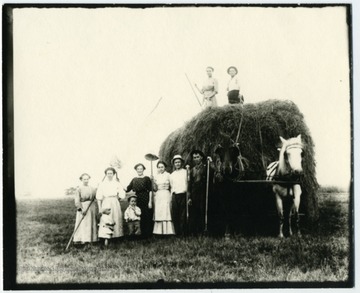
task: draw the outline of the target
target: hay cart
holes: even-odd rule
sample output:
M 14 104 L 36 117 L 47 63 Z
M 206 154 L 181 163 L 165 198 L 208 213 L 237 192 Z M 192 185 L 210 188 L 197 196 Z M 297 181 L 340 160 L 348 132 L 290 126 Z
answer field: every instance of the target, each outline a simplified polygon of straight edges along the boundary
M 267 180 L 256 179 L 252 180 L 234 180 L 234 193 L 233 197 L 234 203 L 234 208 L 233 212 L 237 215 L 233 218 L 236 222 L 235 226 L 239 228 L 236 232 L 243 234 L 248 234 L 252 235 L 257 234 L 272 236 L 278 234 L 278 216 L 275 201 L 275 197 L 272 189 L 272 185 L 275 184 L 285 185 L 302 184 L 298 181 Z M 289 209 L 291 204 L 291 197 L 285 206 L 283 207 Z M 300 209 L 300 217 L 303 218 L 304 214 L 302 206 Z M 288 210 L 285 210 L 283 214 L 287 214 Z

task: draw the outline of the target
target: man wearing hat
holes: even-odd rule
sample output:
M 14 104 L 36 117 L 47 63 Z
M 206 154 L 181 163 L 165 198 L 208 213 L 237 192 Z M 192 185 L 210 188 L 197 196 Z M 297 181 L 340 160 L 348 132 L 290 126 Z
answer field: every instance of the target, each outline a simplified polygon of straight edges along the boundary
M 171 213 L 176 235 L 185 235 L 186 215 L 186 207 L 187 203 L 186 201 L 188 188 L 187 179 L 187 171 L 181 167 L 183 167 L 184 161 L 181 155 L 175 155 L 171 161 L 174 169 L 170 176 L 170 183 L 172 196 L 171 205 Z
M 240 84 L 236 75 L 237 75 L 238 71 L 236 67 L 234 66 L 230 66 L 227 71 L 227 72 L 230 76 L 231 77 L 228 83 L 228 85 L 227 89 L 228 93 L 227 92 L 229 104 L 236 104 L 241 103 L 240 94 Z
M 207 166 L 204 160 L 206 157 L 202 151 L 198 150 L 194 150 L 190 153 L 193 163 L 193 167 L 191 168 L 189 186 L 190 193 L 189 208 L 190 215 L 189 222 L 189 229 L 191 234 L 196 235 L 205 231 L 206 196 L 207 174 Z M 212 159 L 209 157 L 210 161 Z

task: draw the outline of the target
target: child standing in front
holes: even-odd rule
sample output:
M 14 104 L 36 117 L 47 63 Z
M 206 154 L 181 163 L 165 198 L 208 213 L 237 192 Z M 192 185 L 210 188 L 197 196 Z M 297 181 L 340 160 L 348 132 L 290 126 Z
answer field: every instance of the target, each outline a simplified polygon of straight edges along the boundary
M 124 218 L 128 225 L 129 235 L 132 238 L 141 235 L 140 220 L 141 213 L 141 209 L 136 205 L 137 203 L 137 197 L 135 193 L 133 193 L 128 197 L 129 205 L 125 211 Z
M 113 167 L 109 167 L 104 171 L 105 175 L 104 179 L 99 185 L 96 195 L 96 197 L 100 213 L 100 219 L 98 235 L 99 238 L 103 238 L 105 246 L 107 246 L 109 242 L 109 239 L 113 239 L 118 238 L 124 236 L 123 227 L 123 216 L 121 208 L 119 201 L 125 197 L 125 193 L 124 193 L 122 188 L 116 171 Z

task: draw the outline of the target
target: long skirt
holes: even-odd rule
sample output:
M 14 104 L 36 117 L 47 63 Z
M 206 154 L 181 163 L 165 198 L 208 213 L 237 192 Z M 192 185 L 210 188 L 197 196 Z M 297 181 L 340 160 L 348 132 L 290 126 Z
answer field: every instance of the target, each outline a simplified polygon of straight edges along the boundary
M 175 234 L 174 227 L 171 217 L 171 195 L 169 190 L 158 190 L 155 195 L 154 204 L 154 227 L 153 232 L 154 234 L 171 235 Z
M 202 109 L 205 109 L 209 107 L 216 107 L 217 105 L 217 100 L 215 94 L 213 97 L 209 98 L 204 98 L 203 100 Z
M 109 215 L 103 214 L 100 219 L 99 228 L 99 238 L 116 238 L 124 236 L 123 225 L 123 217 L 119 201 L 115 196 L 113 197 L 105 197 L 102 203 L 102 209 L 110 208 L 111 210 Z
M 81 203 L 84 211 L 91 205 L 82 221 L 81 220 L 83 216 L 81 212 L 78 211 L 76 215 L 75 228 L 79 225 L 80 221 L 81 223 L 76 232 L 73 239 L 74 243 L 81 243 L 94 242 L 98 241 L 97 230 L 97 222 L 96 218 L 97 210 L 96 202 L 86 201 Z
M 153 209 L 149 209 L 148 207 L 149 199 L 149 192 L 144 191 L 140 191 L 142 192 L 137 193 L 138 197 L 137 202 L 138 207 L 141 209 L 141 218 L 140 222 L 141 232 L 142 237 L 147 238 L 151 236 L 152 235 L 153 227 Z

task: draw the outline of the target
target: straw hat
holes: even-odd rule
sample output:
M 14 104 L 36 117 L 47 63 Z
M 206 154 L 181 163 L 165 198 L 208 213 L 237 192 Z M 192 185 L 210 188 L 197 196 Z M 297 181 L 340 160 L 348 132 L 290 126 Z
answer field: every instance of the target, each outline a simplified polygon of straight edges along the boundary
M 234 69 L 236 72 L 237 75 L 238 71 L 236 67 L 234 66 L 230 66 L 227 70 L 228 75 L 229 74 L 230 69 Z
M 131 198 L 137 198 L 137 196 L 135 192 L 133 191 L 129 191 L 131 192 L 126 193 L 127 200 L 130 201 Z
M 182 161 L 183 164 L 185 162 L 181 155 L 175 155 L 172 160 L 171 163 L 174 164 L 174 161 L 178 159 Z

